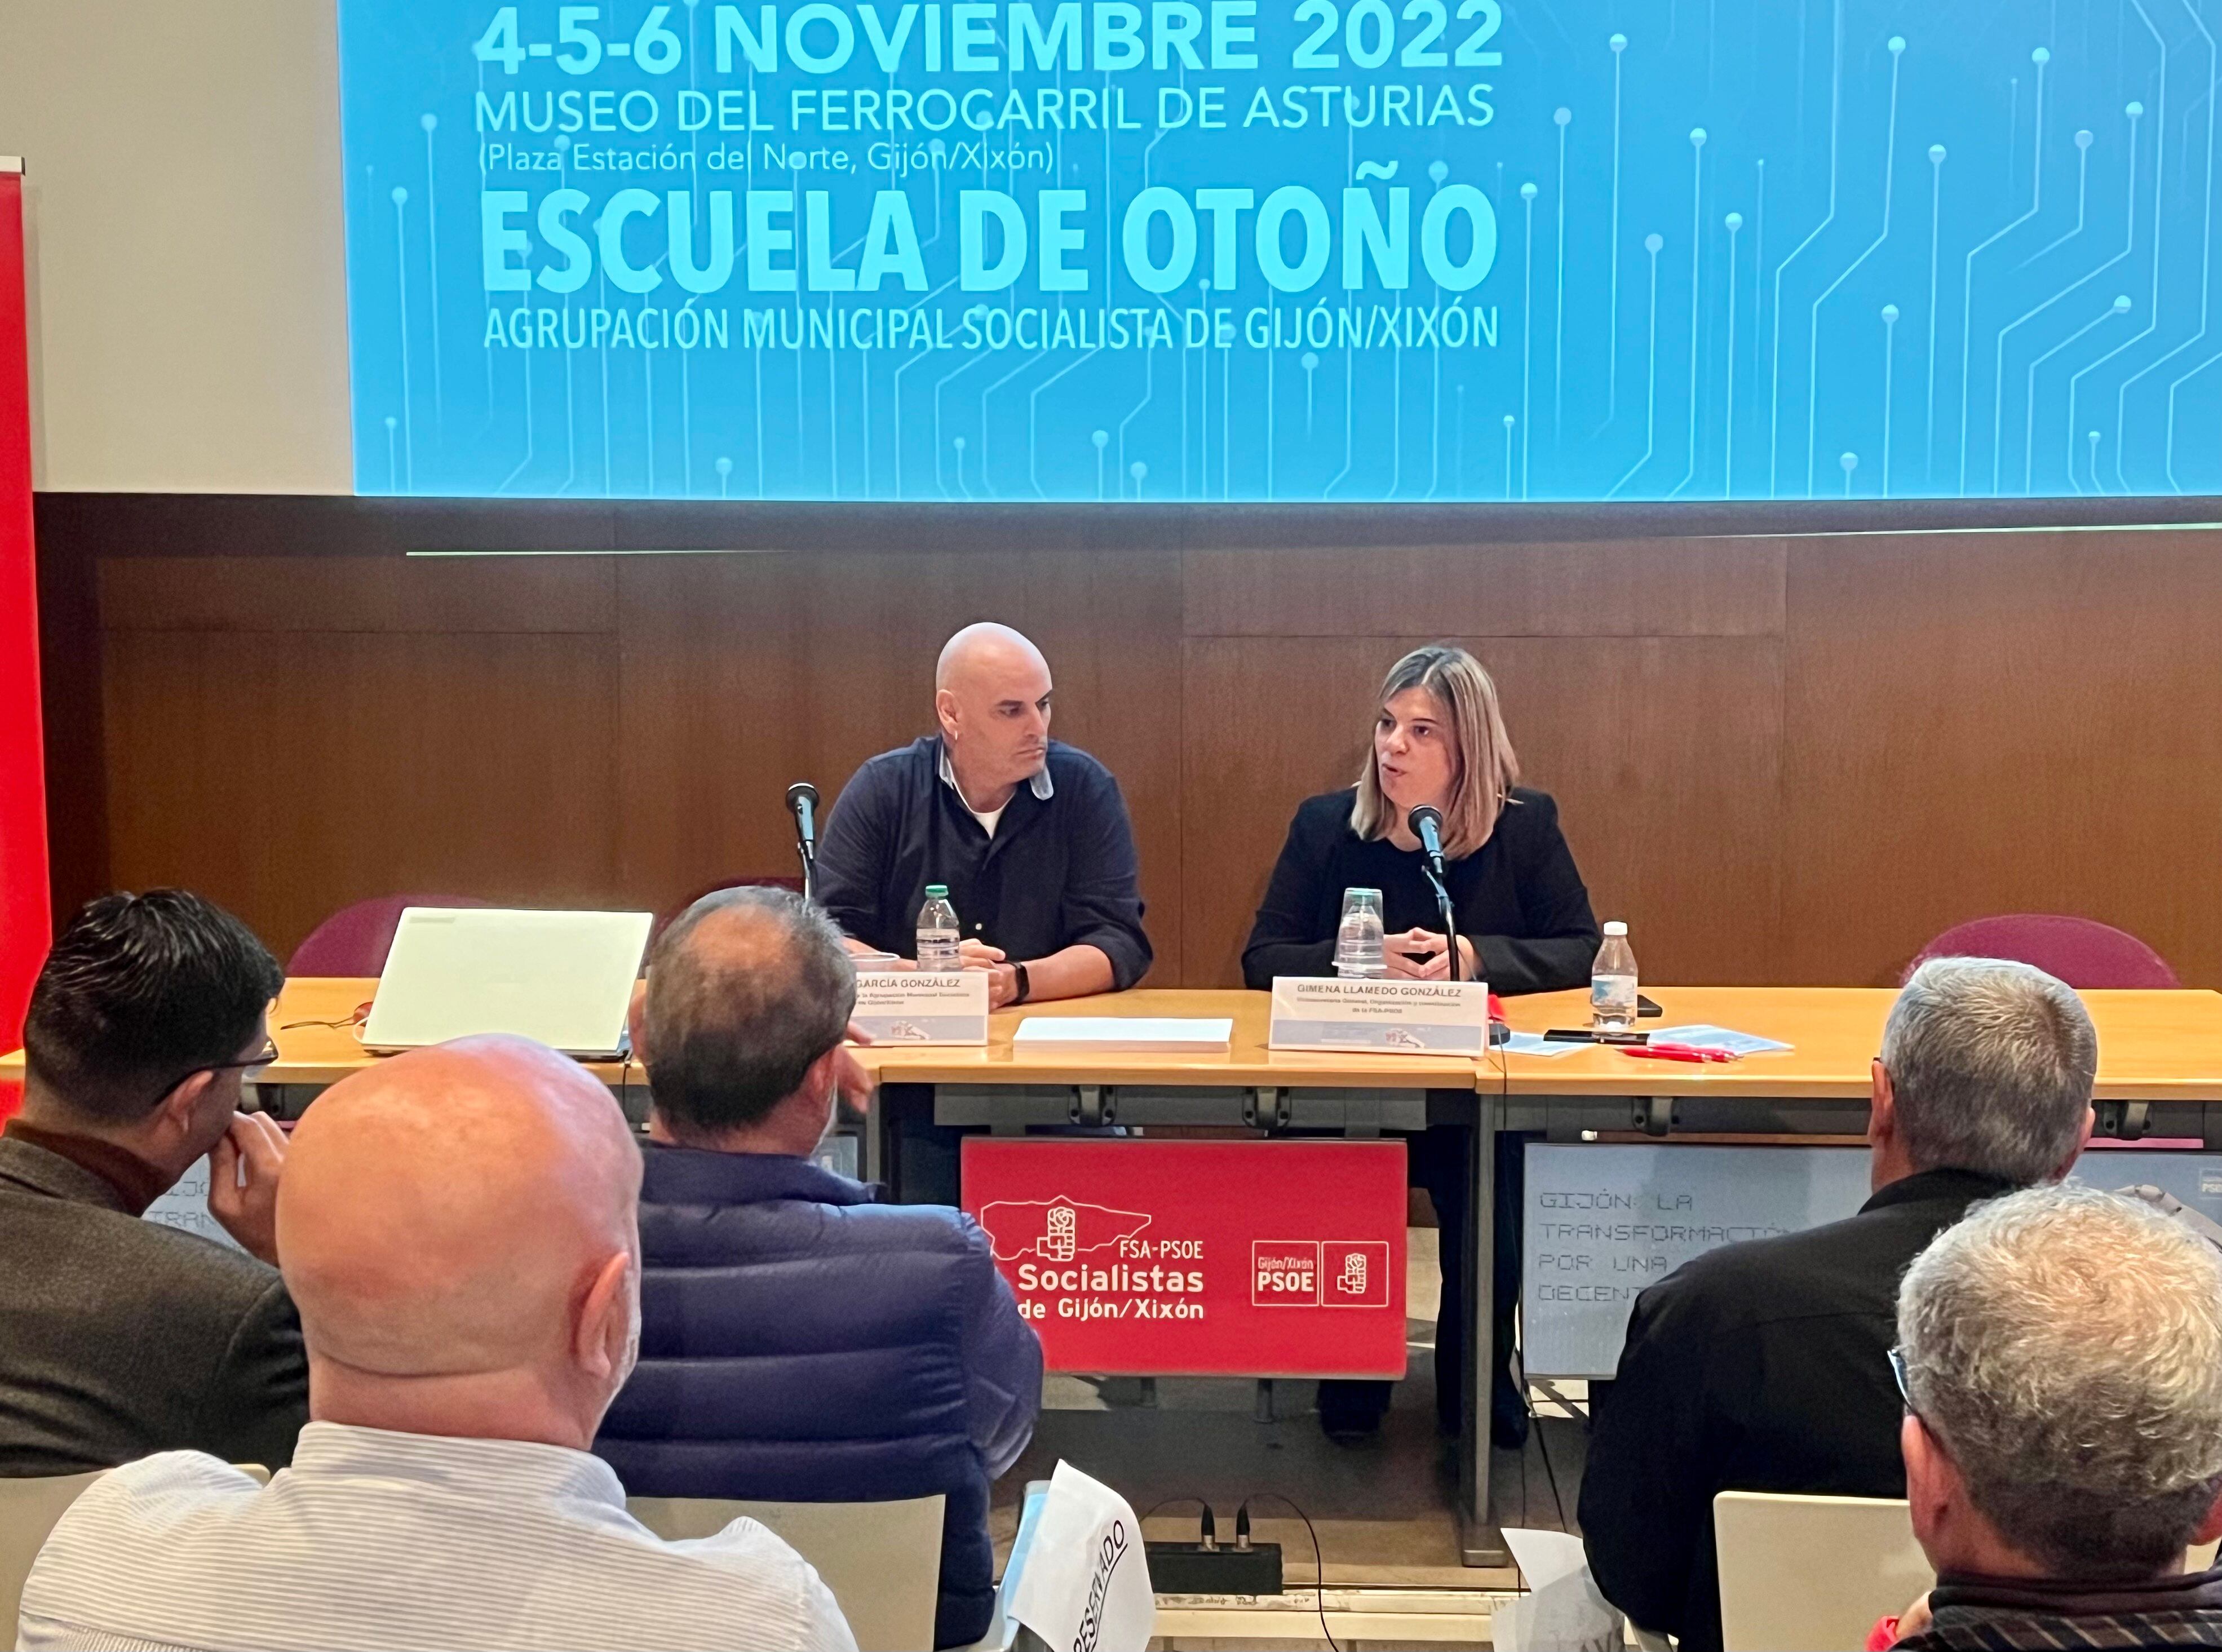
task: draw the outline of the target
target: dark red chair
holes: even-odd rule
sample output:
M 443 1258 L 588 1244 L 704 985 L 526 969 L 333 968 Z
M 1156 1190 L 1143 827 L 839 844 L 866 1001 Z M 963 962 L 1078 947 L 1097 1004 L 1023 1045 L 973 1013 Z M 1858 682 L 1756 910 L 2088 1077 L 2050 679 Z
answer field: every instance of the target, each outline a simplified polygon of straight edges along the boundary
M 483 908 L 493 904 L 479 898 L 433 894 L 418 894 L 379 897 L 355 902 L 327 917 L 296 948 L 286 965 L 288 977 L 376 977 L 381 974 L 404 909 L 410 907 Z
M 1933 958 L 1962 956 L 1999 958 L 2031 964 L 2077 989 L 2176 989 L 2181 983 L 2166 961 L 2135 935 L 2095 920 L 2068 915 L 2013 914 L 1982 918 L 1954 927 L 1930 941 L 1908 967 L 1906 976 Z

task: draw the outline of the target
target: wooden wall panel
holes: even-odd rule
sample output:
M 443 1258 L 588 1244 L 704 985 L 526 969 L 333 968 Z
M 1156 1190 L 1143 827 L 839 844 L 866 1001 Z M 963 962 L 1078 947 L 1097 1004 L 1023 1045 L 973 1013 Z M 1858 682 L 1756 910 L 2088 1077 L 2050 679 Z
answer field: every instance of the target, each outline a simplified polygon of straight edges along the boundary
M 1048 653 L 1057 686 L 1054 734 L 1096 755 L 1119 776 L 1134 820 L 1152 939 L 1168 966 L 1180 956 L 1178 562 L 1171 552 L 1100 557 L 1070 550 L 647 557 L 622 564 L 624 883 L 662 907 L 722 879 L 794 872 L 793 826 L 782 800 L 790 780 L 812 779 L 828 807 L 863 759 L 931 731 L 933 663 L 948 634 L 973 619 L 998 619 L 1029 632 Z
M 1798 544 L 1791 564 L 1785 745 L 1785 979 L 1803 982 L 1891 982 L 1928 938 L 1954 923 L 1986 914 L 2031 911 L 2084 914 L 2137 933 L 2196 983 L 2222 983 L 2222 560 L 2213 535 L 2090 532 L 1884 538 Z
M 1688 539 L 1571 543 L 1425 544 L 1408 547 L 1275 547 L 1189 550 L 1186 559 L 1186 630 L 1189 636 L 1390 637 L 1424 640 L 1447 635 L 1553 636 L 1778 635 L 1783 624 L 1784 542 L 1777 539 Z
M 111 886 L 186 884 L 240 913 L 282 958 L 331 909 L 367 896 L 422 889 L 527 902 L 610 903 L 619 896 L 615 873 L 616 645 L 611 636 L 116 631 L 105 638 L 104 663 Z
M 348 555 L 314 557 L 231 555 L 187 558 L 110 558 L 98 567 L 102 622 L 111 630 L 265 632 L 341 631 L 505 632 L 609 632 L 615 625 L 615 559 L 599 556 L 398 559 L 391 556 Z
M 946 633 L 971 618 L 1004 618 L 1043 643 L 1059 679 L 1057 732 L 1112 765 L 1134 812 L 1161 984 L 1227 983 L 1293 804 L 1353 774 L 1381 671 L 1415 641 L 1464 636 L 1497 674 L 1529 779 L 1555 794 L 1601 914 L 1626 915 L 1654 980 L 1884 982 L 1931 933 L 1978 912 L 2082 912 L 2143 933 L 2194 984 L 2222 984 L 2222 534 L 2189 530 L 1709 537 L 1689 535 L 1892 525 L 1897 506 L 1860 518 L 1441 510 L 748 506 L 47 496 L 38 511 L 56 893 L 63 910 L 101 886 L 183 881 L 238 908 L 280 951 L 345 900 L 414 887 L 528 900 L 668 904 L 715 880 L 793 870 L 785 783 L 807 776 L 831 798 L 858 762 L 930 726 L 931 663 Z M 723 555 L 403 560 L 405 549 L 722 549 Z
M 1553 794 L 1599 915 L 1628 919 L 1642 966 L 1660 981 L 1766 981 L 1773 966 L 1779 889 L 1780 659 L 1776 638 L 1466 638 L 1497 678 L 1526 782 Z M 1188 939 L 1183 973 L 1190 984 L 1239 982 L 1240 949 L 1295 806 L 1306 796 L 1352 783 L 1364 757 L 1378 682 L 1409 638 L 1190 639 L 1187 651 L 1184 793 L 1190 800 L 1183 884 Z

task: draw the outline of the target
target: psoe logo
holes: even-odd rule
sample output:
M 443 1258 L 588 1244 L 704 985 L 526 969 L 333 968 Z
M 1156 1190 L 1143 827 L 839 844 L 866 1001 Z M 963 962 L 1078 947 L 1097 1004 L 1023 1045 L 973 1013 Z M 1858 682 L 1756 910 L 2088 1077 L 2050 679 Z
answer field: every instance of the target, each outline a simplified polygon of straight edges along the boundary
M 1320 1303 L 1321 1248 L 1317 1241 L 1253 1241 L 1252 1250 L 1252 1305 L 1259 1307 L 1283 1306 L 1315 1306 Z
M 998 1261 L 1016 1261 L 1030 1255 L 1049 1262 L 1069 1262 L 1081 1255 L 1107 1249 L 1144 1231 L 1152 1222 L 1152 1215 L 1076 1201 L 1061 1195 L 1046 1201 L 999 1200 L 985 1204 L 976 1217 L 990 1238 L 993 1254 Z
M 1391 1305 L 1389 1242 L 1385 1241 L 1327 1241 L 1321 1246 L 1323 1288 L 1321 1299 L 1323 1306 L 1346 1308 L 1386 1308 Z

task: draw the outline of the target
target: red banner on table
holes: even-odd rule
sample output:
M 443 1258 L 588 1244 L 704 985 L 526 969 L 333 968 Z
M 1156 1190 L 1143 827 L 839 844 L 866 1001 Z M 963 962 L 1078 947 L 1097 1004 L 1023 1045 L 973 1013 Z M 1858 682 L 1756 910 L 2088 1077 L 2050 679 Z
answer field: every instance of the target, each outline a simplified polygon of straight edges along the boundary
M 991 1237 L 997 1262 L 1042 1341 L 1049 1369 L 1105 1374 L 1401 1378 L 1405 1372 L 1406 1161 L 1401 1141 L 1275 1141 L 1007 1140 L 971 1137 L 963 1146 L 963 1203 Z

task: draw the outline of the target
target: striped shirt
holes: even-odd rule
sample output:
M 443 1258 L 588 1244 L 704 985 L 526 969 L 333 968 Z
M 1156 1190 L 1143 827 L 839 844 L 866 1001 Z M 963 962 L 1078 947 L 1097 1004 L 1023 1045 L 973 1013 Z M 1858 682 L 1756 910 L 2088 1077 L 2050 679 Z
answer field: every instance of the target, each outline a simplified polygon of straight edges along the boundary
M 18 1634 L 22 1649 L 207 1649 L 486 1648 L 798 1649 L 855 1652 L 845 1619 L 815 1571 L 773 1533 L 744 1517 L 712 1537 L 667 1542 L 629 1517 L 615 1473 L 592 1454 L 536 1442 L 436 1437 L 312 1422 L 302 1430 L 293 1462 L 267 1486 L 198 1452 L 161 1453 L 113 1471 L 89 1488 L 56 1526 L 24 1585 Z

